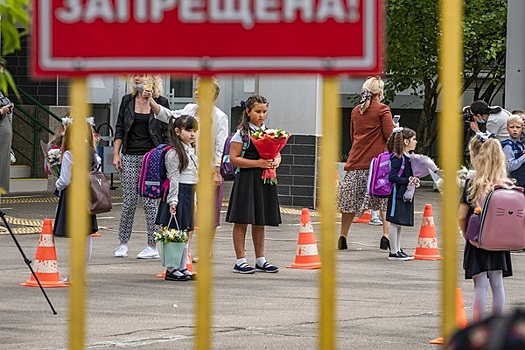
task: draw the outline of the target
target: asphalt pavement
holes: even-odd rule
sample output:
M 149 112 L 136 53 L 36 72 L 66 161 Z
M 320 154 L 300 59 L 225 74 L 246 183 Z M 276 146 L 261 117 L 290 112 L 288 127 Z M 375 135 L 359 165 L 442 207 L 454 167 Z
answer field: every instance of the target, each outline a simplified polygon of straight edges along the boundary
M 282 208 L 283 225 L 266 229 L 266 258 L 281 269 L 278 274 L 256 273 L 250 276 L 231 273 L 235 258 L 231 237 L 232 225 L 224 222 L 226 207 L 224 203 L 222 215 L 223 223 L 216 233 L 213 254 L 213 289 L 212 345 L 214 349 L 318 349 L 319 309 L 318 270 L 286 269 L 296 258 L 301 214 L 301 208 Z M 120 190 L 116 188 L 113 192 L 113 212 L 98 217 L 101 237 L 93 238 L 93 255 L 88 267 L 87 281 L 88 295 L 87 310 L 86 349 L 193 349 L 195 342 L 195 282 L 169 282 L 155 276 L 164 270 L 159 260 L 139 260 L 134 257 L 146 246 L 144 215 L 141 204 L 136 213 L 135 224 L 127 258 L 114 258 L 113 253 L 118 244 L 117 231 L 122 202 Z M 441 261 L 387 261 L 388 252 L 379 249 L 381 227 L 355 223 L 351 228 L 348 251 L 337 251 L 336 246 L 338 231 L 333 234 L 334 253 L 337 257 L 336 326 L 337 349 L 437 349 L 429 341 L 440 336 L 441 311 L 440 294 Z M 0 226 L 0 349 L 68 349 L 68 288 L 47 288 L 46 292 L 58 314 L 53 315 L 40 289 L 18 286 L 29 279 L 30 272 L 12 238 Z M 53 218 L 57 202 L 51 194 L 2 197 L 1 207 L 15 232 L 18 242 L 29 259 L 34 258 L 43 219 Z M 440 228 L 440 194 L 424 186 L 415 193 L 415 226 L 402 230 L 402 242 L 405 252 L 413 253 L 416 248 L 425 204 L 432 205 L 439 249 L 442 235 Z M 507 312 L 524 305 L 524 281 L 525 253 L 513 253 L 514 276 L 505 280 Z M 68 276 L 69 252 L 69 239 L 56 237 L 55 244 L 60 277 Z M 464 281 L 462 270 L 458 270 L 457 279 L 465 304 L 465 311 L 470 321 L 472 311 L 472 281 Z M 319 244 L 319 219 L 317 211 L 310 210 L 314 231 Z M 251 235 L 247 234 L 247 257 L 250 264 L 255 264 Z M 462 238 L 458 235 L 457 266 L 461 269 L 462 253 Z M 192 265 L 198 274 L 199 262 Z

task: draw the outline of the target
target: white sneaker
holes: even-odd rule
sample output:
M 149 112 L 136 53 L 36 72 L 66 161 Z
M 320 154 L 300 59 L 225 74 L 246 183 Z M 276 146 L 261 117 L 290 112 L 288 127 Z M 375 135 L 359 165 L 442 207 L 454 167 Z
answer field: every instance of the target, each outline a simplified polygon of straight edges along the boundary
M 374 218 L 369 221 L 369 225 L 379 226 L 383 225 L 382 220 L 378 218 Z
M 137 259 L 159 259 L 160 257 L 156 248 L 149 245 L 141 251 L 137 256 Z
M 120 244 L 118 248 L 115 250 L 114 257 L 127 257 L 128 248 L 127 244 Z

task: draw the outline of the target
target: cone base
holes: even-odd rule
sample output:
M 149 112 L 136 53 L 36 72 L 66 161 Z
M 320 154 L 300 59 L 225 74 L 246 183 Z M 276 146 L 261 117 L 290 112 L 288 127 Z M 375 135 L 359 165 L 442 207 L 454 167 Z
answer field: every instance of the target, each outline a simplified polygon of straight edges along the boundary
M 40 285 L 41 284 L 43 288 L 58 288 L 69 287 L 69 283 L 67 282 L 58 281 L 54 282 L 46 282 L 40 281 Z M 19 283 L 20 286 L 29 287 L 39 287 L 38 283 L 34 280 L 29 280 L 23 283 Z
M 317 269 L 321 268 L 321 263 L 319 262 L 315 263 L 305 264 L 298 264 L 294 263 L 288 266 L 286 266 L 286 268 L 301 269 Z
M 97 232 L 95 233 L 93 233 L 89 236 L 94 237 L 102 237 L 102 234 L 101 234 Z
M 156 274 L 156 277 L 161 278 L 165 278 L 166 273 L 165 271 L 159 274 Z
M 444 258 L 440 255 L 421 255 L 415 254 L 414 257 L 415 260 L 441 260 Z
M 444 343 L 444 339 L 443 337 L 439 337 L 435 339 L 434 339 L 429 342 L 431 344 L 439 345 L 443 345 Z

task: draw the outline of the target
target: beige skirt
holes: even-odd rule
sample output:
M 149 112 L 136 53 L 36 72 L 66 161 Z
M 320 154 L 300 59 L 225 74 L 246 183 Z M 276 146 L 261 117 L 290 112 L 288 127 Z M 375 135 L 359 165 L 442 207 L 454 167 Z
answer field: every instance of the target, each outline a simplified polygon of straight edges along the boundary
M 365 169 L 366 170 L 351 170 L 346 173 L 339 185 L 338 194 L 338 208 L 340 213 L 354 213 L 358 216 L 361 216 L 365 210 L 369 209 L 374 210 L 386 210 L 387 208 L 388 198 L 372 198 L 367 194 L 366 187 L 368 178 L 369 170 Z

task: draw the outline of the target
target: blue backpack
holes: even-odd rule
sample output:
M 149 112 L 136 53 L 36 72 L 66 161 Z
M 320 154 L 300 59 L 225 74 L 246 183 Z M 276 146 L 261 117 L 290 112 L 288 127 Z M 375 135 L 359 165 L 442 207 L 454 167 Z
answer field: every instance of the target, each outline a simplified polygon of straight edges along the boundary
M 220 171 L 222 178 L 226 181 L 233 181 L 237 172 L 238 172 L 238 168 L 232 164 L 231 165 L 230 158 L 230 150 L 231 140 L 235 133 L 231 133 L 227 138 L 224 144 L 222 157 L 220 167 Z M 243 144 L 241 156 L 244 156 L 245 151 L 248 147 L 249 143 L 249 137 L 243 135 Z
M 162 198 L 169 191 L 169 180 L 167 177 L 165 163 L 165 155 L 167 151 L 171 149 L 171 145 L 161 144 L 145 154 L 142 161 L 138 184 L 138 191 L 140 196 L 155 199 Z

